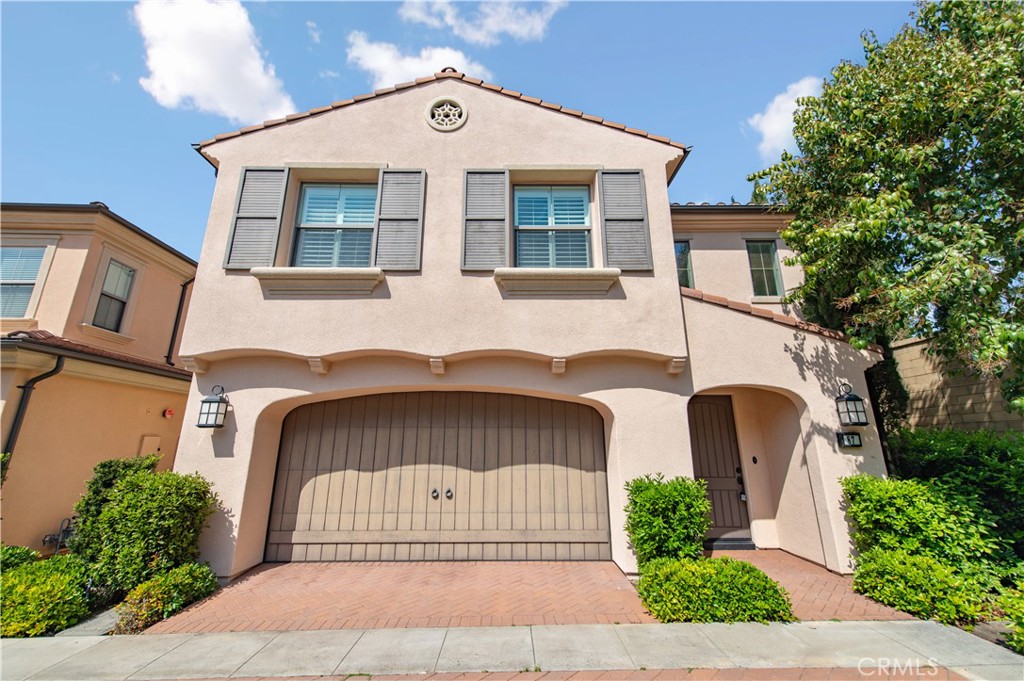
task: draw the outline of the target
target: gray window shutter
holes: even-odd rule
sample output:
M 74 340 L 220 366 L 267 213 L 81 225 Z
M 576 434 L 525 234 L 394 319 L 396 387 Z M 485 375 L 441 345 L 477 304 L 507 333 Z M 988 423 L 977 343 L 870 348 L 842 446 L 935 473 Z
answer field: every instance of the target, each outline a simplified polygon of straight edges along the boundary
M 600 171 L 600 186 L 605 265 L 623 270 L 644 271 L 653 269 L 643 174 L 640 170 Z
M 425 171 L 419 170 L 385 170 L 380 174 L 375 263 L 377 267 L 392 270 L 420 270 L 422 239 Z
M 225 264 L 226 269 L 249 269 L 253 267 L 273 266 L 280 228 L 287 175 L 285 168 L 243 169 L 240 193 Z
M 509 224 L 508 187 L 507 170 L 490 171 L 467 171 L 465 185 L 464 224 L 464 242 L 462 266 L 463 270 L 491 270 L 508 265 Z

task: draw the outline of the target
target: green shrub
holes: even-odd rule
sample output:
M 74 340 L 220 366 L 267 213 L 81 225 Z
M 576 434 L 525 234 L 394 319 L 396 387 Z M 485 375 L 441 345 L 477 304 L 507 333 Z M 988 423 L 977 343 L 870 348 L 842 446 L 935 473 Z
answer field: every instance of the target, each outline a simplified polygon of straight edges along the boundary
M 102 461 L 93 468 L 93 478 L 87 483 L 86 492 L 75 505 L 76 520 L 75 529 L 68 543 L 69 549 L 91 563 L 96 562 L 99 558 L 104 542 L 98 523 L 104 507 L 110 499 L 115 486 L 119 481 L 139 472 L 154 472 L 160 457 L 155 454 L 146 456 Z
M 890 439 L 892 466 L 891 474 L 895 477 L 940 481 L 964 495 L 989 512 L 995 521 L 997 535 L 1011 545 L 1017 557 L 1024 560 L 1024 506 L 1020 502 L 1020 493 L 1024 486 L 1024 434 L 1015 432 L 936 430 L 902 430 Z
M 756 567 L 748 563 L 728 558 L 691 560 L 654 560 L 643 571 L 638 587 L 638 592 L 648 610 L 661 622 L 762 622 L 794 620 L 788 595 L 785 590 Z
M 695 558 L 702 555 L 704 538 L 711 523 L 711 507 L 707 494 L 706 481 L 679 477 L 667 481 L 659 474 L 655 476 L 648 475 L 629 481 L 626 485 L 628 500 L 626 508 L 627 519 L 625 527 L 639 565 L 659 557 L 676 558 Z
M 885 479 L 864 475 L 858 475 L 841 480 L 847 501 L 846 514 L 854 524 L 852 538 L 858 552 L 864 553 L 870 550 L 903 551 L 911 555 L 927 555 L 953 567 L 972 565 L 996 555 L 1000 543 L 990 535 L 989 526 L 975 515 L 972 509 L 936 487 L 918 481 Z
M 88 571 L 86 565 L 78 556 L 65 555 L 24 564 L 12 570 L 5 570 L 0 578 L 0 635 L 7 637 L 36 636 L 58 632 L 78 622 L 90 613 L 87 592 Z
M 11 452 L 0 452 L 0 487 L 5 483 L 8 469 L 11 458 Z
M 114 634 L 130 634 L 137 633 L 162 620 L 178 612 L 188 605 L 213 593 L 218 587 L 216 576 L 207 564 L 188 563 L 141 584 L 130 591 L 124 601 L 116 607 L 119 617 Z
M 1011 631 L 1006 639 L 1007 645 L 1013 650 L 1024 655 L 1024 580 L 1017 584 L 1016 589 L 1007 590 L 1000 602 L 1006 617 L 1011 623 Z
M 15 568 L 21 565 L 38 560 L 41 557 L 39 553 L 29 548 L 20 546 L 10 546 L 0 543 L 0 570 L 7 571 Z
M 144 582 L 175 567 L 195 560 L 198 556 L 198 543 L 200 534 L 217 501 L 207 481 L 197 474 L 183 475 L 171 472 L 156 473 L 148 472 L 134 473 L 116 484 L 97 521 L 96 529 L 103 543 L 95 568 L 100 581 L 116 590 L 127 591 Z
M 935 619 L 946 624 L 969 623 L 977 621 L 986 611 L 987 593 L 977 582 L 958 573 L 953 569 L 928 555 L 911 555 L 904 551 L 889 551 L 875 548 L 858 556 L 853 585 L 854 590 L 884 604 L 919 617 Z

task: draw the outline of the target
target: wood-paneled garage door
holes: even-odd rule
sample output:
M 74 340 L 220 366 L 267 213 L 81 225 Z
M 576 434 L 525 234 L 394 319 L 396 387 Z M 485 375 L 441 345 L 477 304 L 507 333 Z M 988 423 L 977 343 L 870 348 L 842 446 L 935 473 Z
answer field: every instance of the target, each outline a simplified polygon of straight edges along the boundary
M 468 392 L 412 392 L 368 396 L 304 405 L 285 417 L 265 556 L 268 561 L 405 560 L 610 560 L 608 510 L 603 421 L 599 414 L 589 406 L 530 397 Z

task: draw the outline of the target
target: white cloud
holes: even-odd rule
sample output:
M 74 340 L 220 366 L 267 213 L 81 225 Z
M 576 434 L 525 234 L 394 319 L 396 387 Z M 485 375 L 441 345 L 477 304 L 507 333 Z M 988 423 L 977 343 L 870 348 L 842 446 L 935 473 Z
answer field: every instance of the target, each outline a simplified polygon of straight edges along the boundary
M 108 71 L 108 77 L 111 83 L 117 84 L 121 82 L 122 78 L 117 72 L 113 71 Z
M 336 71 L 330 69 L 321 70 L 318 74 L 318 77 L 322 79 L 334 79 L 340 77 L 340 73 Z
M 307 20 L 306 25 L 311 42 L 315 44 L 320 44 L 321 40 L 321 32 L 315 21 Z
M 793 115 L 796 109 L 796 100 L 801 97 L 817 95 L 821 93 L 822 79 L 814 76 L 809 76 L 788 85 L 785 92 L 776 95 L 763 111 L 748 118 L 746 122 L 762 136 L 758 148 L 763 161 L 770 162 L 777 160 L 784 148 L 793 153 L 798 151 L 792 134 L 793 124 Z
M 348 62 L 369 73 L 372 77 L 373 87 L 378 88 L 387 87 L 432 74 L 448 66 L 474 77 L 488 80 L 493 78 L 491 72 L 481 64 L 474 61 L 461 51 L 446 47 L 425 47 L 418 54 L 404 55 L 394 44 L 383 42 L 371 42 L 365 33 L 353 30 L 348 37 L 349 46 L 347 53 Z
M 235 123 L 253 123 L 284 116 L 295 111 L 296 107 L 277 76 L 273 65 L 265 63 L 258 39 L 247 12 L 238 0 L 216 2 L 209 0 L 171 0 L 167 1 L 141 1 L 134 8 L 134 17 L 144 39 L 149 77 L 139 79 L 140 84 L 162 106 L 169 108 L 191 108 L 223 116 Z
M 433 28 L 449 27 L 454 34 L 472 44 L 493 45 L 500 42 L 502 34 L 507 34 L 518 41 L 534 41 L 543 39 L 549 22 L 558 11 L 567 4 L 566 0 L 547 0 L 538 7 L 534 4 L 505 0 L 479 3 L 475 14 L 469 17 L 463 16 L 460 9 L 450 0 L 434 0 L 428 1 L 406 0 L 399 10 L 400 17 L 405 21 L 424 24 Z

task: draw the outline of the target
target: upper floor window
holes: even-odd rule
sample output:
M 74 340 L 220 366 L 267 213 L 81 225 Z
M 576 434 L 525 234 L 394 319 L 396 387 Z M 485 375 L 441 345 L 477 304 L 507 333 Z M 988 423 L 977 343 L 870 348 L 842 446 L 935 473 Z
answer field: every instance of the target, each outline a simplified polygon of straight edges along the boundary
M 120 332 L 136 272 L 137 271 L 115 260 L 109 260 L 103 284 L 97 304 L 92 324 L 111 331 Z
M 298 267 L 366 267 L 370 265 L 377 203 L 377 186 L 370 184 L 305 184 L 302 188 L 294 263 Z
M 590 199 L 589 188 L 585 186 L 520 186 L 514 188 L 514 222 L 515 264 L 519 267 L 590 267 Z
M 21 318 L 25 316 L 31 299 L 45 251 L 45 247 L 17 247 L 5 246 L 0 248 L 0 317 Z
M 690 253 L 690 241 L 681 240 L 675 242 L 674 247 L 679 286 L 693 288 L 693 280 Z
M 778 262 L 776 241 L 772 240 L 763 241 L 759 240 L 748 240 L 746 244 L 752 277 L 754 296 L 783 296 L 783 289 Z

